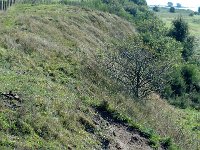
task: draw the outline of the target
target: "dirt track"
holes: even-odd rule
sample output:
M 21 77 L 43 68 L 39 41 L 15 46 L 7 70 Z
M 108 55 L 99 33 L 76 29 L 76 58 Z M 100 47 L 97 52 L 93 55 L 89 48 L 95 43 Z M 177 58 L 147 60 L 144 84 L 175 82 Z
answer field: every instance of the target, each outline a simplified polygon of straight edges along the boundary
M 111 118 L 107 117 L 105 113 L 97 113 L 94 118 L 94 121 L 95 123 L 102 132 L 103 130 L 103 135 L 105 136 L 107 140 L 102 142 L 102 149 L 115 150 L 153 150 L 153 148 L 151 148 L 149 144 L 149 140 L 144 137 L 141 136 L 138 131 L 130 128 L 126 125 L 122 123 L 114 122 Z

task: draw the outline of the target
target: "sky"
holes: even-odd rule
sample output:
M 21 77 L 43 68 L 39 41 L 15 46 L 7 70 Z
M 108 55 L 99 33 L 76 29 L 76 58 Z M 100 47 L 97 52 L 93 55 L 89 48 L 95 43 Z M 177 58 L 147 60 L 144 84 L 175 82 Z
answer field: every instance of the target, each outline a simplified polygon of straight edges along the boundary
M 182 6 L 187 7 L 194 7 L 196 10 L 199 6 L 200 8 L 200 0 L 146 0 L 149 6 L 150 5 L 167 5 L 168 2 L 172 2 L 174 5 L 175 7 L 177 3 L 180 3 Z

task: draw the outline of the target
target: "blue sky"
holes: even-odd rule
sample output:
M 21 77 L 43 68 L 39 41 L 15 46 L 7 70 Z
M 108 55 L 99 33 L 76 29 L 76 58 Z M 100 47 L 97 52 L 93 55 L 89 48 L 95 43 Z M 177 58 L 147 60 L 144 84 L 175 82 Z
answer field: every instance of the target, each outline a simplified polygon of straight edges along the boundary
M 146 0 L 149 6 L 150 5 L 165 5 L 169 2 L 172 2 L 176 7 L 177 2 L 178 3 L 182 4 L 182 6 L 187 7 L 196 7 L 194 8 L 200 7 L 200 0 Z

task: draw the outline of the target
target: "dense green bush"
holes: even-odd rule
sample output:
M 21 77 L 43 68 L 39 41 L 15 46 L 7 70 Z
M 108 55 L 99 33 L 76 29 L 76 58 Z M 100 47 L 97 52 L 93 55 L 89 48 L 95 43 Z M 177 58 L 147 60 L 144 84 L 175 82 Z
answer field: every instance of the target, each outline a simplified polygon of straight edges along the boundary
M 187 36 L 187 37 L 183 43 L 183 49 L 182 56 L 185 61 L 189 61 L 194 53 L 194 49 L 195 45 L 194 42 L 195 44 L 195 38 L 192 36 Z
M 196 14 L 193 12 L 192 12 L 188 15 L 192 17 Z
M 189 65 L 185 65 L 182 69 L 182 76 L 185 82 L 187 87 L 186 88 L 186 92 L 188 93 L 199 90 L 195 88 L 197 87 L 200 80 L 199 77 L 199 72 L 198 67 L 194 65 L 188 64 Z
M 170 36 L 176 39 L 177 41 L 184 42 L 185 40 L 188 36 L 189 32 L 188 28 L 188 24 L 184 21 L 182 17 L 178 17 L 177 19 L 173 20 L 172 25 L 172 27 L 169 33 L 169 37 Z
M 128 0 L 131 1 L 138 5 L 147 5 L 146 0 Z
M 170 7 L 169 12 L 174 13 L 175 13 L 175 8 L 174 7 Z
M 176 73 L 175 71 L 173 75 L 172 73 L 172 80 L 170 84 L 171 84 L 172 96 L 173 97 L 181 96 L 185 93 L 186 89 L 186 87 L 184 79 L 182 77 L 180 72 L 178 70 Z
M 165 89 L 162 95 L 166 98 L 169 99 L 170 103 L 176 106 L 181 108 L 185 108 L 192 107 L 192 108 L 199 109 L 200 107 L 200 94 L 198 94 L 200 87 L 199 82 L 200 84 L 199 72 L 199 68 L 195 65 L 191 64 L 187 64 L 179 68 L 173 71 L 169 78 L 170 82 L 169 84 L 165 86 Z
M 136 17 L 136 15 L 137 15 L 139 11 L 137 7 L 137 6 L 132 5 L 129 5 L 125 6 L 125 11 L 129 13 L 133 16 Z
M 161 11 L 160 10 L 158 6 L 154 6 L 153 9 L 153 11 L 157 12 Z

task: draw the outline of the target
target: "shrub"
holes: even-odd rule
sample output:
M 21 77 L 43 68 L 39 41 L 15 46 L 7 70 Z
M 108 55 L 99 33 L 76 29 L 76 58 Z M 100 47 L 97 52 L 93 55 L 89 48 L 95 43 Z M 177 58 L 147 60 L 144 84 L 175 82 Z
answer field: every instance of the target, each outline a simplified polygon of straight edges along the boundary
M 194 13 L 194 15 L 198 15 L 199 14 L 196 10 Z
M 153 9 L 153 11 L 157 12 L 161 11 L 160 10 L 158 6 L 154 6 Z
M 170 8 L 169 12 L 174 13 L 175 13 L 175 8 L 174 7 L 170 7 Z
M 192 17 L 196 14 L 193 12 L 192 12 L 188 15 Z
M 193 54 L 194 53 L 194 49 L 195 45 L 194 46 L 195 40 L 196 39 L 192 36 L 187 36 L 184 42 L 183 43 L 183 49 L 182 56 L 185 61 L 189 61 L 189 60 Z
M 146 0 L 128 0 L 131 1 L 138 5 L 147 5 Z
M 190 105 L 190 100 L 187 94 L 181 96 L 174 98 L 176 99 L 171 100 L 171 104 L 182 109 L 185 109 L 189 107 Z
M 195 90 L 196 90 L 195 85 L 198 85 L 199 80 L 198 77 L 199 76 L 198 73 L 198 69 L 195 65 L 191 65 L 189 64 L 187 65 L 182 68 L 182 73 L 181 71 L 184 80 L 186 84 L 186 92 L 190 93 L 191 92 Z
M 178 17 L 177 19 L 173 20 L 172 24 L 172 28 L 169 33 L 169 37 L 170 36 L 176 39 L 177 41 L 184 42 L 186 38 L 187 38 L 189 33 L 188 30 L 188 24 L 184 21 L 182 17 Z
M 185 88 L 186 90 L 185 83 L 182 77 L 178 75 L 179 76 L 175 76 L 171 83 L 171 89 L 174 96 L 179 96 L 183 95 L 184 92 L 185 94 Z
M 125 11 L 130 13 L 131 15 L 136 16 L 138 12 L 138 8 L 131 5 L 130 6 L 126 6 L 125 9 Z

